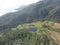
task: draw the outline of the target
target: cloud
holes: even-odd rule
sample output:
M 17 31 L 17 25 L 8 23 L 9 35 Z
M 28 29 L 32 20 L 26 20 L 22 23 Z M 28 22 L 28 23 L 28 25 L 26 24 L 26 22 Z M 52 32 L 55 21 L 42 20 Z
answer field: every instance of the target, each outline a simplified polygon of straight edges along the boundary
M 22 5 L 26 5 L 37 2 L 38 1 L 40 0 L 0 0 L 0 15 L 2 15 L 8 12 L 13 11 L 13 9 L 17 8 L 17 7 Z

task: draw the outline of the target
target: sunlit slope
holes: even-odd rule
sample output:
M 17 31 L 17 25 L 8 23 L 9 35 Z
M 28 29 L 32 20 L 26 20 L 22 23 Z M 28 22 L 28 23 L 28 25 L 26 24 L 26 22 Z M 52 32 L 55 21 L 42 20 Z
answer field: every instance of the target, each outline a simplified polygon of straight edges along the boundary
M 59 37 L 59 33 L 51 30 L 54 30 L 52 29 L 52 25 L 51 24 L 47 24 L 47 20 L 46 22 L 42 22 L 38 21 L 37 22 L 29 23 L 27 25 L 27 23 L 20 25 L 18 25 L 18 26 L 14 28 L 8 29 L 5 30 L 0 32 L 0 45 L 60 45 L 59 43 L 60 41 Z M 7 33 L 6 34 L 6 32 L 7 32 Z
M 17 27 L 9 29 L 3 30 L 5 31 L 0 31 L 0 45 L 60 45 L 60 36 L 59 38 L 60 34 L 60 33 L 59 33 L 55 31 L 53 26 L 52 23 L 47 22 L 49 21 L 42 22 L 38 21 L 36 22 L 31 23 L 27 23 L 20 25 L 17 26 Z
M 53 39 L 57 42 L 57 40 L 59 45 L 60 45 L 60 33 L 53 31 L 48 30 L 48 31 Z

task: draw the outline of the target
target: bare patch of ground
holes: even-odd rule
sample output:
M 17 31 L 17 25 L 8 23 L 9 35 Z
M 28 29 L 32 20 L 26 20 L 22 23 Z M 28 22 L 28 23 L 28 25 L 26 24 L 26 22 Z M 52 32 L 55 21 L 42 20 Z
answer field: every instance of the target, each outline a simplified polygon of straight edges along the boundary
M 60 28 L 60 23 L 55 23 L 54 26 L 56 28 Z
M 60 37 L 60 33 L 53 31 L 48 30 L 48 31 L 51 35 L 52 38 L 58 43 L 59 43 L 59 45 L 60 45 Z

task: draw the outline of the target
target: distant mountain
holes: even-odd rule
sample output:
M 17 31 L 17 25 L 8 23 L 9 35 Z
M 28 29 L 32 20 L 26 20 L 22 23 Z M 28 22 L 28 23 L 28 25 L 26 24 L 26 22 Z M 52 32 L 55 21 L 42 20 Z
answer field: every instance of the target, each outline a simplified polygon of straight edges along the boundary
M 4 29 L 14 27 L 20 24 L 33 22 L 34 21 L 39 21 L 37 20 L 41 21 L 48 20 L 56 22 L 60 22 L 60 0 L 42 0 L 44 1 L 40 1 L 36 3 L 32 4 L 30 4 L 29 6 L 25 7 L 24 5 L 22 10 L 19 10 L 22 8 L 18 8 L 19 11 L 11 13 L 5 14 L 4 16 L 0 17 L 0 29 Z

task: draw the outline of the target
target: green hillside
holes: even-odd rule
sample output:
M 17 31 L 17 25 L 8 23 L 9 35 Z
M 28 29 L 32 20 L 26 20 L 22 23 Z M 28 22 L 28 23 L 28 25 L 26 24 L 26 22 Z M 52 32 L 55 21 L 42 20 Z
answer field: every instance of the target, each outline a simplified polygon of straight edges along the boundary
M 0 45 L 60 45 L 60 0 L 43 0 L 36 3 L 32 4 L 31 4 L 27 6 L 23 6 L 23 8 L 18 8 L 17 10 L 19 11 L 16 12 L 8 13 L 0 17 Z
M 60 22 L 60 0 L 42 0 L 44 1 L 40 1 L 36 3 L 32 4 L 29 5 L 25 7 L 24 7 L 21 11 L 19 7 L 19 10 L 17 12 L 5 14 L 4 16 L 0 17 L 0 29 L 2 30 L 3 29 L 15 27 L 20 24 L 29 23 L 36 21 L 39 21 L 37 20 L 42 21 L 49 20 L 55 22 Z
M 0 45 L 60 45 L 59 42 L 59 40 L 54 37 L 51 37 L 55 35 L 53 34 L 53 30 L 52 26 L 54 25 L 51 25 L 52 23 L 49 24 L 45 22 L 36 21 L 38 22 L 35 22 L 27 24 L 18 25 L 16 28 L 7 29 L 3 31 L 4 30 L 0 31 Z M 51 33 L 49 32 L 52 31 Z M 52 33 L 53 35 L 51 35 Z

